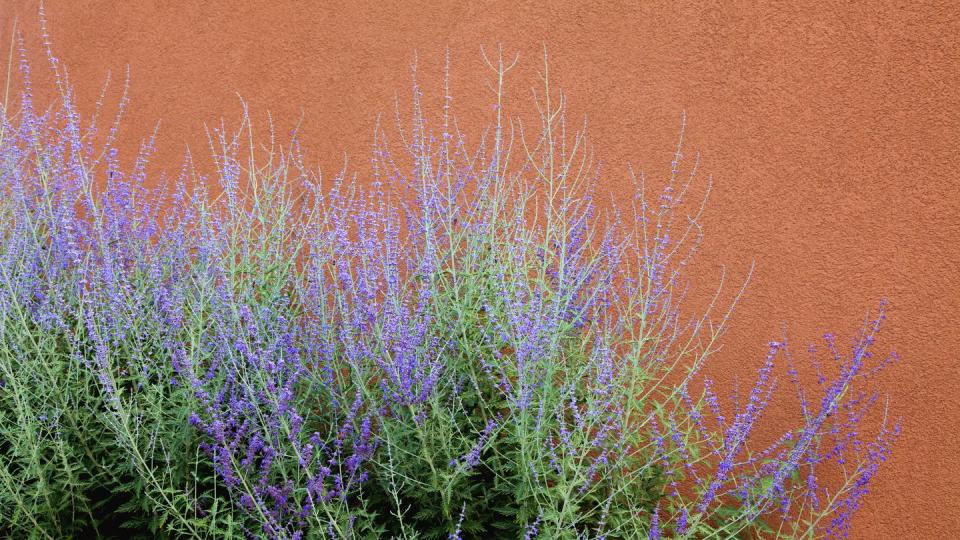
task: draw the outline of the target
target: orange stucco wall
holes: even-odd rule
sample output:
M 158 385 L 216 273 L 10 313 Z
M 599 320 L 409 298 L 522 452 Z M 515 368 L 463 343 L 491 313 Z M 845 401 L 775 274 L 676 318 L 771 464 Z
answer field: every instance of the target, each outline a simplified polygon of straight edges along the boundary
M 704 168 L 715 180 L 698 280 L 712 286 L 723 262 L 732 276 L 743 276 L 754 259 L 757 271 L 716 363 L 745 373 L 761 361 L 765 342 L 780 335 L 780 321 L 787 321 L 794 343 L 813 341 L 825 330 L 853 333 L 866 312 L 884 296 L 893 303 L 882 344 L 895 346 L 903 360 L 885 375 L 893 415 L 903 415 L 903 433 L 893 457 L 877 479 L 855 526 L 857 538 L 960 538 L 960 140 L 960 6 L 952 2 L 573 2 L 473 2 L 438 6 L 430 2 L 168 1 L 46 0 L 46 12 L 55 49 L 77 87 L 82 108 L 93 106 L 108 68 L 118 77 L 130 65 L 132 99 L 123 136 L 138 141 L 162 118 L 158 164 L 174 172 L 185 144 L 204 149 L 203 122 L 238 119 L 240 93 L 257 113 L 272 111 L 280 126 L 291 127 L 302 112 L 304 144 L 326 172 L 338 170 L 345 154 L 362 171 L 378 112 L 390 117 L 394 94 L 408 89 L 410 59 L 417 50 L 426 82 L 442 71 L 444 48 L 451 50 L 455 107 L 468 116 L 485 102 L 480 46 L 521 53 L 514 101 L 527 102 L 544 43 L 550 51 L 552 77 L 570 96 L 572 115 L 589 114 L 593 142 L 605 165 L 600 191 L 614 195 L 630 188 L 625 171 L 628 160 L 655 174 L 667 170 L 683 109 L 688 114 L 687 148 L 702 151 Z M 8 44 L 13 17 L 18 17 L 32 50 L 39 50 L 36 0 L 0 0 L 1 39 Z

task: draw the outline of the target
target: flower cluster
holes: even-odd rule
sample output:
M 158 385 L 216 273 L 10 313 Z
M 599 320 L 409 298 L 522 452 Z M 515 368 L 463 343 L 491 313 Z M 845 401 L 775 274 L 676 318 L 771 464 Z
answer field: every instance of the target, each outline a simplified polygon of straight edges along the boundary
M 874 353 L 887 306 L 883 304 L 846 351 L 831 334 L 803 370 L 784 338 L 771 343 L 750 391 L 727 402 L 705 367 L 728 325 L 741 288 L 725 310 L 716 299 L 697 317 L 685 308 L 685 268 L 702 240 L 699 219 L 709 188 L 697 181 L 698 159 L 688 169 L 679 144 L 667 179 L 652 196 L 653 182 L 639 174 L 629 208 L 603 213 L 590 193 L 601 177 L 584 136 L 565 123 L 566 99 L 545 87 L 538 102 L 540 129 L 514 129 L 498 92 L 495 121 L 476 137 L 459 129 L 446 94 L 438 117 L 423 111 L 421 88 L 415 82 L 409 119 L 397 110 L 396 142 L 378 130 L 368 182 L 350 182 L 346 170 L 327 186 L 311 171 L 296 135 L 285 145 L 260 149 L 246 108 L 236 131 L 222 125 L 208 134 L 215 170 L 204 176 L 189 153 L 176 179 L 151 175 L 152 139 L 144 143 L 130 170 L 123 169 L 116 145 L 126 98 L 121 96 L 118 118 L 105 134 L 98 125 L 100 106 L 86 121 L 78 110 L 68 77 L 52 59 L 59 97 L 50 108 L 34 104 L 29 67 L 22 45 L 20 102 L 0 109 L 0 517 L 0 530 L 51 537 L 100 535 L 122 525 L 182 537 L 347 538 L 366 537 L 731 538 L 777 531 L 787 537 L 844 536 L 881 462 L 887 459 L 899 428 L 868 415 L 879 399 L 874 376 L 897 357 Z M 785 386 L 799 403 L 795 422 L 760 430 Z M 499 87 L 512 66 L 502 59 L 489 63 Z

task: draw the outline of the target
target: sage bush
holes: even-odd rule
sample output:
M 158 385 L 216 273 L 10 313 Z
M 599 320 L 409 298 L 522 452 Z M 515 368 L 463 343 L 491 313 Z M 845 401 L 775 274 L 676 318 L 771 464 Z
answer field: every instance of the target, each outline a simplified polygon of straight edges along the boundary
M 772 341 L 752 384 L 730 399 L 703 368 L 719 347 L 742 289 L 723 286 L 698 315 L 683 301 L 689 284 L 684 272 L 702 240 L 700 216 L 709 186 L 678 147 L 666 179 L 632 176 L 637 189 L 611 204 L 598 204 L 592 195 L 604 179 L 583 132 L 566 122 L 566 99 L 546 82 L 535 94 L 540 123 L 526 127 L 508 112 L 502 85 L 514 62 L 490 60 L 494 104 L 487 130 L 461 132 L 445 88 L 441 108 L 427 111 L 417 82 L 393 129 L 378 128 L 369 175 L 356 180 L 345 170 L 328 182 L 312 169 L 295 134 L 284 143 L 260 139 L 245 108 L 239 127 L 209 130 L 213 174 L 204 175 L 189 154 L 175 178 L 149 174 L 154 141 L 144 142 L 132 168 L 120 166 L 118 125 L 128 102 L 123 94 L 116 120 L 102 129 L 101 107 L 85 118 L 63 69 L 50 55 L 58 98 L 48 106 L 36 104 L 23 45 L 19 45 L 19 97 L 5 101 L 0 118 L 0 530 L 9 537 L 282 538 L 812 538 L 843 536 L 899 430 L 885 413 L 867 416 L 881 398 L 872 379 L 894 356 L 874 352 L 885 304 L 848 340 L 829 336 L 800 363 L 783 335 Z M 791 423 L 762 422 L 764 412 L 777 400 L 798 406 Z

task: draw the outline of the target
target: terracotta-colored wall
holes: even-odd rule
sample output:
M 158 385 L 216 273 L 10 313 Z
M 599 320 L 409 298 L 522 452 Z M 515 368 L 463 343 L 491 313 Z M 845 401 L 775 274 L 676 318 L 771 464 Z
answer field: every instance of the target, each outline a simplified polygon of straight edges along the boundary
M 335 173 L 345 154 L 363 170 L 377 112 L 391 113 L 394 93 L 407 91 L 412 53 L 418 51 L 425 80 L 435 82 L 447 46 L 452 54 L 454 104 L 465 114 L 483 104 L 481 45 L 522 54 L 514 100 L 526 102 L 544 42 L 550 50 L 552 79 L 567 91 L 574 115 L 589 113 L 592 138 L 605 164 L 602 191 L 615 194 L 629 188 L 624 171 L 628 159 L 657 174 L 668 167 L 682 109 L 688 113 L 687 149 L 703 151 L 704 170 L 715 178 L 699 281 L 712 286 L 722 261 L 734 276 L 742 276 L 755 259 L 757 271 L 717 362 L 747 372 L 761 360 L 765 342 L 779 335 L 781 321 L 787 321 L 794 343 L 813 341 L 826 329 L 848 335 L 881 296 L 893 302 L 882 344 L 894 346 L 904 359 L 886 375 L 893 414 L 903 415 L 903 434 L 891 462 L 881 472 L 856 523 L 856 538 L 954 538 L 960 536 L 960 242 L 960 7 L 952 2 L 586 2 L 473 2 L 439 7 L 429 2 L 295 2 L 47 0 L 46 8 L 55 47 L 78 89 L 81 105 L 90 110 L 108 68 L 118 75 L 128 63 L 132 70 L 131 103 L 123 136 L 139 140 L 162 118 L 159 162 L 174 172 L 185 143 L 204 149 L 202 123 L 239 117 L 238 91 L 258 114 L 271 109 L 281 126 L 289 128 L 303 109 L 305 145 L 325 170 Z M 3 43 L 8 43 L 12 18 L 17 15 L 33 49 L 38 47 L 36 0 L 0 0 Z

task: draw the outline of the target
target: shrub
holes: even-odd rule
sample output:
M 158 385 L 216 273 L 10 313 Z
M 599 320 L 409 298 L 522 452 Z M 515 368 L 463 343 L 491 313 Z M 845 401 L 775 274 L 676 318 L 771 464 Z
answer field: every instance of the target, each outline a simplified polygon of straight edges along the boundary
M 239 129 L 210 133 L 217 182 L 205 182 L 188 155 L 177 180 L 161 186 L 146 173 L 154 142 L 147 141 L 130 171 L 119 166 L 115 122 L 98 147 L 97 114 L 84 124 L 68 81 L 54 60 L 60 99 L 44 112 L 33 103 L 28 62 L 19 62 L 24 90 L 18 107 L 3 105 L 0 143 L 0 526 L 9 535 L 51 538 L 115 534 L 119 526 L 145 536 L 183 537 L 356 538 L 741 538 L 774 534 L 800 538 L 842 535 L 899 430 L 884 420 L 874 436 L 859 428 L 877 398 L 870 381 L 892 358 L 872 353 L 884 305 L 845 351 L 832 335 L 824 341 L 830 364 L 801 372 L 784 337 L 772 343 L 749 394 L 726 404 L 702 368 L 718 347 L 740 292 L 726 308 L 715 299 L 698 317 L 680 309 L 686 287 L 683 271 L 701 241 L 698 204 L 686 200 L 709 192 L 677 149 L 669 176 L 656 194 L 641 175 L 635 195 L 620 212 L 601 214 L 590 194 L 600 177 L 583 134 L 566 125 L 564 98 L 545 85 L 539 96 L 540 124 L 535 135 L 511 120 L 499 90 L 492 125 L 478 137 L 458 130 L 446 95 L 440 116 L 428 115 L 414 83 L 410 120 L 398 120 L 396 144 L 378 130 L 370 181 L 354 184 L 343 171 L 329 187 L 307 165 L 296 136 L 283 146 L 259 147 L 246 109 Z M 776 391 L 778 371 L 796 389 L 800 409 L 793 424 L 770 427 L 782 435 L 766 444 L 752 434 Z M 500 58 L 490 66 L 498 90 L 511 67 Z

